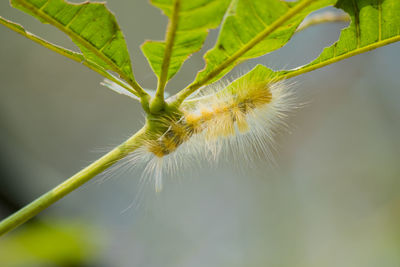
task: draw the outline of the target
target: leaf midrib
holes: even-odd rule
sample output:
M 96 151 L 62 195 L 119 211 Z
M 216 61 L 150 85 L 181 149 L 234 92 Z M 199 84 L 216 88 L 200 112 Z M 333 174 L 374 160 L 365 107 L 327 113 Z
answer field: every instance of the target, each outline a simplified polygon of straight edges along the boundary
M 188 15 L 186 14 L 197 12 L 199 10 L 203 9 L 207 9 L 208 7 L 209 6 L 215 4 L 215 2 L 211 1 L 209 2 L 208 2 L 193 8 L 185 10 L 181 10 L 178 12 L 182 15 Z M 156 6 L 160 8 L 165 8 L 170 9 L 171 5 L 169 4 L 165 4 L 157 3 Z
M 386 45 L 400 41 L 400 35 L 396 36 L 379 41 L 372 44 L 355 49 L 348 53 L 343 54 L 339 56 L 314 64 L 304 68 L 300 67 L 294 70 L 290 71 L 282 71 L 276 78 L 276 80 L 283 80 L 291 78 L 323 67 L 337 62 L 344 59 L 357 55 L 362 53 L 367 52 Z

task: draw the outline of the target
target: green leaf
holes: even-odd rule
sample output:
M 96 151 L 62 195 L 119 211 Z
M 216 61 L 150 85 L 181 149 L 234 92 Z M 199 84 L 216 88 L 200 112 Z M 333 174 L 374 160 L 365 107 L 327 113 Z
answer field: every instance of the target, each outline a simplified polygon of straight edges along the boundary
M 78 266 L 87 263 L 93 262 L 97 251 L 100 247 L 94 240 L 98 241 L 96 237 L 97 231 L 83 223 L 70 221 L 62 221 L 51 219 L 45 222 L 37 222 L 30 224 L 19 230 L 0 240 L 0 266 L 7 266 Z
M 20 25 L 11 21 L 7 20 L 0 16 L 0 23 L 10 29 L 35 42 L 47 48 L 64 56 L 84 65 L 98 73 L 106 78 L 111 81 L 112 81 L 120 86 L 129 93 L 126 94 L 131 93 L 138 96 L 137 92 L 127 85 L 122 81 L 116 77 L 110 74 L 107 70 L 93 62 L 85 58 L 83 54 L 75 52 L 60 46 L 51 43 L 27 31 Z
M 205 69 L 198 73 L 195 82 L 203 85 L 214 81 L 221 77 L 238 64 L 248 59 L 258 57 L 278 49 L 285 45 L 290 39 L 298 26 L 307 15 L 316 10 L 330 5 L 335 4 L 336 0 L 320 0 L 310 1 L 306 0 L 290 3 L 278 0 L 237 0 L 231 6 L 225 19 L 215 47 L 206 53 L 205 57 L 206 63 Z
M 304 66 L 293 70 L 279 72 L 280 78 L 288 78 L 299 75 L 336 62 L 343 59 L 398 41 L 400 41 L 400 0 L 339 0 L 336 5 L 337 8 L 341 8 L 350 15 L 352 21 L 348 28 L 342 30 L 339 40 L 331 46 L 324 49 L 322 53 L 315 60 Z
M 172 52 L 169 65 L 167 69 L 167 80 L 173 77 L 179 70 L 185 60 L 192 54 L 200 50 L 207 36 L 209 29 L 218 27 L 231 0 L 180 0 L 178 3 L 178 16 L 177 26 L 175 30 L 175 37 L 172 46 Z M 147 41 L 142 46 L 142 50 L 156 75 L 160 78 L 162 70 L 162 65 L 165 57 L 166 45 L 166 41 Z M 151 3 L 162 10 L 171 20 L 174 4 L 174 0 L 151 0 Z
M 0 24 L 1 24 L 18 33 L 54 51 L 63 55 L 76 61 L 82 62 L 84 59 L 83 55 L 59 46 L 53 44 L 29 32 L 25 31 L 25 29 L 20 25 L 11 21 L 7 20 L 0 16 Z
M 91 3 L 87 2 L 79 4 L 75 4 L 62 0 L 11 0 L 12 6 L 28 13 L 37 18 L 42 22 L 51 24 L 67 34 L 80 49 L 87 60 L 94 63 L 107 70 L 111 70 L 117 73 L 137 90 L 137 85 L 133 76 L 130 58 L 124 38 L 114 16 L 106 7 L 103 3 Z
M 302 0 L 295 2 L 289 2 L 278 0 L 234 0 L 231 4 L 229 9 L 226 15 L 216 44 L 214 48 L 207 52 L 205 56 L 206 64 L 205 68 L 197 74 L 195 81 L 188 86 L 173 97 L 171 101 L 176 105 L 180 105 L 185 99 L 199 88 L 205 85 L 215 81 L 224 75 L 236 65 L 248 59 L 258 57 L 280 48 L 286 44 L 294 33 L 299 25 L 307 15 L 316 10 L 335 4 L 337 0 Z
M 394 42 L 400 41 L 400 1 L 396 0 L 339 0 L 336 5 L 337 8 L 341 8 L 350 15 L 352 21 L 349 27 L 342 30 L 339 40 L 329 47 L 325 48 L 317 59 L 302 67 L 287 71 L 274 71 L 262 65 L 258 65 L 253 69 L 238 79 L 253 79 L 253 77 L 272 77 L 276 80 L 280 80 L 290 78 L 322 67 L 352 56 L 363 53 Z

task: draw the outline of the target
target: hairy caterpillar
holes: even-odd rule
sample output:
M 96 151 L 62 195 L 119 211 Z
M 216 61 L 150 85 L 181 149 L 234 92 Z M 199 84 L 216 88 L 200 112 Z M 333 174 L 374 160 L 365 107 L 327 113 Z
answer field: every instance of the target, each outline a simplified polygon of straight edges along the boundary
M 187 166 L 190 162 L 195 163 L 204 158 L 211 162 L 216 162 L 222 152 L 249 160 L 253 156 L 269 156 L 270 147 L 273 143 L 273 135 L 279 124 L 283 124 L 283 119 L 289 110 L 293 108 L 293 95 L 284 82 L 275 82 L 273 78 L 262 75 L 253 75 L 249 77 L 243 77 L 227 85 L 218 84 L 201 89 L 196 98 L 192 98 L 183 102 L 176 114 L 150 119 L 158 125 L 162 125 L 162 130 L 144 139 L 143 145 L 128 157 L 129 162 L 136 164 L 145 163 L 143 177 L 154 179 L 156 192 L 162 191 L 162 179 L 163 173 L 174 174 L 183 167 Z M 120 89 L 111 88 L 121 93 Z M 104 83 L 110 88 L 110 83 Z

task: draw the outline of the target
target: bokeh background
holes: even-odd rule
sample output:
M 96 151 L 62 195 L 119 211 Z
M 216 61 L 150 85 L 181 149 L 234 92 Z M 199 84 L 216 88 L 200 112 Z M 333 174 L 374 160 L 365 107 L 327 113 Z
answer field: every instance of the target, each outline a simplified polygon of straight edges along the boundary
M 294 89 L 304 107 L 291 114 L 289 131 L 281 131 L 277 137 L 276 165 L 262 159 L 240 170 L 228 163 L 183 171 L 179 179 L 166 178 L 163 193 L 155 194 L 152 183 L 143 185 L 138 181 L 142 170 L 122 168 L 100 176 L 66 197 L 24 226 L 0 239 L 0 266 L 127 266 L 191 266 L 267 266 L 328 267 L 332 266 L 393 267 L 400 265 L 400 44 L 394 44 L 354 57 L 294 79 Z M 0 219 L 5 217 L 58 184 L 124 140 L 141 127 L 144 119 L 139 103 L 100 86 L 101 76 L 20 36 L 4 27 L 0 28 Z M 163 39 L 167 19 L 145 0 L 125 1 L 108 1 L 108 6 L 115 13 L 126 38 L 131 54 L 135 75 L 144 88 L 155 88 L 156 80 L 139 48 L 144 39 Z M 316 57 L 324 46 L 334 43 L 345 23 L 314 26 L 295 36 L 283 49 L 235 68 L 233 75 L 245 72 L 259 62 L 275 68 L 300 66 Z M 56 43 L 74 49 L 74 45 L 63 34 L 8 6 L 7 0 L 0 3 L 0 15 L 25 25 L 28 30 Z M 202 53 L 215 42 L 217 31 L 212 31 L 203 50 L 191 58 L 168 86 L 168 92 L 176 92 L 190 82 L 203 66 Z

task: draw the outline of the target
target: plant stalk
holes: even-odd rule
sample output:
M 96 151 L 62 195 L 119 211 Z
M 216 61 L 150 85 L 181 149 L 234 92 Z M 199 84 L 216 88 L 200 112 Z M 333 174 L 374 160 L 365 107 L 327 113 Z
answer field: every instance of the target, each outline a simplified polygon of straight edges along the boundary
M 150 110 L 155 113 L 159 112 L 164 107 L 165 103 L 164 96 L 164 90 L 167 83 L 168 77 L 168 73 L 174 45 L 176 36 L 176 32 L 178 27 L 179 16 L 180 4 L 180 0 L 175 0 L 173 6 L 172 15 L 167 28 L 164 56 L 162 64 L 160 76 L 158 81 L 158 85 L 156 93 L 150 107 Z
M 91 179 L 135 150 L 140 146 L 143 138 L 147 131 L 147 126 L 145 126 L 135 134 L 123 143 L 99 159 L 77 173 L 56 187 L 30 203 L 23 208 L 11 215 L 7 218 L 0 222 L 0 236 L 16 228 L 56 202 Z

